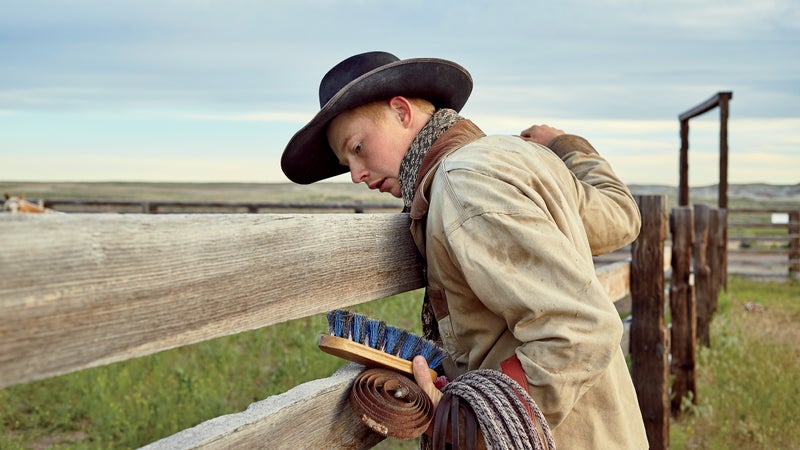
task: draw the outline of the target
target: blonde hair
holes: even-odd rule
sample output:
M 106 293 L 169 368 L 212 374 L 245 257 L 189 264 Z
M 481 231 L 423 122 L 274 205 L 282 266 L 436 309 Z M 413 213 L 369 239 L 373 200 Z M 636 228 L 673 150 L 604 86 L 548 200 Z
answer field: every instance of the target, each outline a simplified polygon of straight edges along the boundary
M 387 106 L 387 103 L 384 99 L 379 101 L 371 102 L 357 107 L 352 110 L 356 116 L 368 118 L 377 123 L 384 119 L 384 110 Z M 421 98 L 407 98 L 410 104 L 415 108 L 419 110 L 424 114 L 433 115 L 436 109 L 434 105 L 429 101 Z

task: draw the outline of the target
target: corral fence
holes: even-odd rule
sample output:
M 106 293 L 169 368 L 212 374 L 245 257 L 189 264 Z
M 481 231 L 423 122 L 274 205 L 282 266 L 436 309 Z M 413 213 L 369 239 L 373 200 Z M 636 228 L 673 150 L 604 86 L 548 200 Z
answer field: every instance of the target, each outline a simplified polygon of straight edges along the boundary
M 800 208 L 731 208 L 729 212 L 728 231 L 729 253 L 742 255 L 746 258 L 755 257 L 771 256 L 776 265 L 788 265 L 788 279 L 797 279 L 800 275 Z
M 1 214 L 0 232 L 6 238 L 0 263 L 0 388 L 38 380 L 330 311 L 424 287 L 421 262 L 409 231 L 410 218 L 403 214 Z M 597 275 L 615 301 L 630 299 L 629 331 L 622 344 L 630 353 L 632 374 L 652 449 L 667 448 L 670 415 L 679 413 L 680 400 L 690 394 L 696 402 L 694 363 L 697 336 L 705 335 L 722 281 L 724 247 L 719 226 L 710 226 L 709 217 L 719 217 L 725 210 L 678 208 L 668 215 L 666 196 L 637 196 L 643 218 L 642 229 L 628 259 L 597 267 Z M 148 445 L 150 449 L 185 448 L 371 448 L 383 438 L 367 429 L 346 404 L 349 386 L 361 369 L 352 363 L 327 378 L 312 381 L 252 404 L 244 412 L 217 417 Z M 671 327 L 664 320 L 668 308 L 672 316 Z M 671 254 L 665 244 L 671 232 Z

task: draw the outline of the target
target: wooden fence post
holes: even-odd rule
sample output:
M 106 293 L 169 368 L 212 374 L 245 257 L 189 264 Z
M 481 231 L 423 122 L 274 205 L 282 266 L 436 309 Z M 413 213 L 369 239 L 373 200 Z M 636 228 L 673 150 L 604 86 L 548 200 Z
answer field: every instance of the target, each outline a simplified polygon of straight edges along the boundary
M 708 235 L 707 260 L 710 268 L 711 286 L 711 299 L 715 296 L 719 290 L 719 274 L 718 243 L 719 237 L 718 233 L 719 229 L 719 217 L 718 210 L 713 208 L 709 210 Z
M 726 236 L 727 232 L 726 225 L 727 217 L 726 210 L 722 209 L 711 209 L 710 214 L 708 243 L 708 259 L 710 268 L 711 288 L 711 294 L 709 298 L 707 326 L 710 328 L 710 323 L 718 306 L 718 299 L 720 292 L 726 283 L 726 273 L 727 269 L 726 258 Z M 708 328 L 706 331 L 705 345 L 710 348 L 710 336 Z
M 672 247 L 670 293 L 671 329 L 670 350 L 672 356 L 671 372 L 674 377 L 671 396 L 671 412 L 673 417 L 680 418 L 682 414 L 681 405 L 684 398 L 691 393 L 693 402 L 696 398 L 696 375 L 695 371 L 696 353 L 696 310 L 694 293 L 690 280 L 694 227 L 692 209 L 688 207 L 680 207 L 672 210 L 670 221 L 672 240 Z
M 788 231 L 789 235 L 794 236 L 790 239 L 788 260 L 789 266 L 788 272 L 789 279 L 796 279 L 800 273 L 800 211 L 794 211 L 789 213 L 789 222 Z
M 721 288 L 727 289 L 727 246 L 728 242 L 727 209 L 716 209 L 717 220 L 716 224 L 717 228 L 716 239 L 716 268 L 718 272 L 715 285 L 716 289 L 712 298 L 711 309 L 712 315 L 717 311 L 718 303 L 718 298 Z
M 714 291 L 712 270 L 710 258 L 712 254 L 713 239 L 710 235 L 712 216 L 712 211 L 707 205 L 697 204 L 694 207 L 694 224 L 695 228 L 694 251 L 694 266 L 696 302 L 696 338 L 698 343 L 707 347 L 710 343 L 709 334 L 709 327 L 711 315 L 711 304 Z
M 664 285 L 664 245 L 668 230 L 666 196 L 636 196 L 642 216 L 642 224 L 640 234 L 632 246 L 631 280 L 632 314 L 634 318 L 631 328 L 630 339 L 630 350 L 632 362 L 632 375 L 651 450 L 668 449 L 669 439 L 668 356 L 666 339 Z

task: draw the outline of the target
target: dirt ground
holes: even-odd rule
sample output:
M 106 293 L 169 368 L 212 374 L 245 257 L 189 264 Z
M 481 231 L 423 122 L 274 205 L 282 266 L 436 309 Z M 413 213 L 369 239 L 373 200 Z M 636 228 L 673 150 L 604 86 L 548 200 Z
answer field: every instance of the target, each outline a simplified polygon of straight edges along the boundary
M 787 280 L 789 275 L 788 271 L 789 265 L 788 257 L 786 253 L 749 253 L 738 251 L 738 243 L 730 242 L 728 248 L 728 273 L 730 274 L 761 278 L 776 281 Z

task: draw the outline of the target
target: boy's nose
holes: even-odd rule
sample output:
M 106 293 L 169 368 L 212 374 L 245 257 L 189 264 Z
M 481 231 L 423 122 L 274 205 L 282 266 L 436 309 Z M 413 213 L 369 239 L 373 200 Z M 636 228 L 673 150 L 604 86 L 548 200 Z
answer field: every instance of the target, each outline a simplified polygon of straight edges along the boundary
M 361 167 L 351 167 L 351 170 L 350 170 L 352 182 L 357 184 L 361 182 L 366 180 L 368 172 L 365 168 Z

